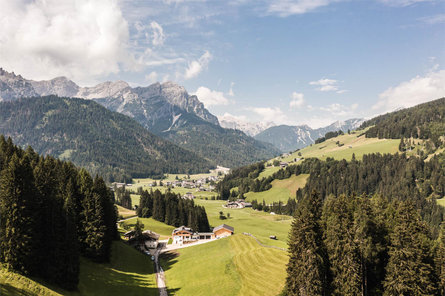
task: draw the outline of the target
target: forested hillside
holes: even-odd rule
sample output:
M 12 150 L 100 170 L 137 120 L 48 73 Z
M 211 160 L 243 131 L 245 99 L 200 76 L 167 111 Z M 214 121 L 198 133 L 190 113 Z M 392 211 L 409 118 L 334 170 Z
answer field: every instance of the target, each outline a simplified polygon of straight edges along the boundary
M 445 136 L 445 97 L 437 100 L 418 105 L 410 108 L 390 113 L 376 117 L 363 123 L 361 127 L 373 126 L 366 131 L 366 137 L 391 138 L 393 139 L 408 138 L 430 139 L 436 146 L 440 146 L 440 137 Z
M 268 159 L 280 154 L 280 151 L 270 143 L 262 142 L 246 135 L 241 131 L 230 129 L 226 129 L 203 120 L 192 114 L 184 114 L 179 119 L 175 127 L 167 130 L 154 132 L 164 138 L 169 140 L 178 145 L 196 153 L 212 161 L 216 164 L 228 167 L 236 167 L 258 161 Z
M 0 103 L 0 132 L 12 138 L 16 144 L 23 147 L 30 145 L 40 154 L 47 154 L 72 161 L 77 165 L 84 167 L 92 173 L 97 173 L 103 176 L 108 181 L 128 181 L 133 177 L 159 177 L 166 173 L 196 173 L 206 171 L 212 167 L 210 161 L 204 159 L 191 152 L 177 146 L 152 134 L 135 121 L 126 116 L 109 110 L 93 101 L 80 99 L 62 98 L 53 96 L 30 98 Z
M 7 141 L 2 135 L 0 142 L 0 262 L 8 269 L 29 276 L 38 277 L 68 290 L 76 290 L 79 279 L 79 256 L 82 255 L 96 262 L 109 262 L 112 241 L 118 237 L 116 228 L 117 212 L 113 203 L 114 197 L 101 177 L 92 178 L 86 170 L 76 168 L 72 163 L 60 161 L 49 156 L 45 157 L 37 155 L 30 147 L 24 150 L 14 145 L 9 137 Z

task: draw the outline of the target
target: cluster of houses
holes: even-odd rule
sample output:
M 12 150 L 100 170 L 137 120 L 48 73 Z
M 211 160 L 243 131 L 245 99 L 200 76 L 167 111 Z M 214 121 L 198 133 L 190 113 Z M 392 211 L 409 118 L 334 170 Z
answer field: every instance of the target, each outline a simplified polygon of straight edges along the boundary
M 234 234 L 234 228 L 225 224 L 223 224 L 214 228 L 213 228 L 212 232 L 197 232 L 192 229 L 188 227 L 183 226 L 176 228 L 172 232 L 172 243 L 175 244 L 180 245 L 206 240 L 212 240 L 226 237 L 230 236 Z M 144 246 L 148 249 L 154 249 L 158 247 L 158 243 L 160 235 L 149 230 L 143 231 L 141 237 L 137 238 L 135 230 L 131 230 L 124 234 L 124 238 L 126 238 L 130 244 L 136 245 L 138 247 Z
M 229 208 L 237 208 L 239 209 L 248 207 L 252 207 L 252 204 L 248 202 L 247 202 L 243 199 L 239 199 L 235 201 L 229 201 L 222 207 Z
M 187 243 L 196 242 L 202 240 L 209 240 L 222 238 L 230 236 L 234 234 L 234 228 L 226 224 L 222 224 L 222 225 L 215 227 L 212 232 L 197 232 L 190 228 L 182 226 L 173 230 L 172 235 L 172 243 L 181 245 Z
M 180 187 L 190 189 L 198 188 L 201 191 L 211 191 L 215 189 L 215 187 L 211 185 L 207 187 L 203 186 L 213 181 L 214 182 L 218 181 L 218 176 L 208 176 L 210 177 L 203 178 L 196 180 L 184 180 L 168 181 L 162 182 L 162 185 L 166 187 L 173 187 L 171 188 Z M 156 186 L 154 181 L 154 183 L 148 185 L 151 187 L 152 186 Z

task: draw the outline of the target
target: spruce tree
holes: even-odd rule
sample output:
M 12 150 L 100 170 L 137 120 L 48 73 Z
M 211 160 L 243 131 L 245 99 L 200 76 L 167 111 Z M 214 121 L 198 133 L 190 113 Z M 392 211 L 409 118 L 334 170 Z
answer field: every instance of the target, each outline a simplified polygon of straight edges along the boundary
M 316 295 L 324 295 L 326 288 L 326 269 L 327 263 L 322 238 L 322 231 L 320 226 L 321 206 L 321 201 L 317 193 L 313 192 L 310 196 L 308 196 L 301 201 L 297 208 L 289 237 L 289 246 L 290 258 L 287 267 L 287 276 L 285 289 L 285 293 L 290 296 L 293 295 L 307 296 Z
M 428 229 L 425 224 L 421 219 L 414 206 L 409 202 L 401 202 L 397 210 L 396 217 L 396 224 L 394 229 L 390 236 L 391 241 L 391 245 L 389 249 L 389 260 L 386 269 L 386 277 L 384 283 L 384 295 L 438 295 L 438 281 L 434 269 L 434 259 L 432 253 L 432 241 Z
M 0 250 L 1 260 L 9 268 L 25 274 L 32 274 L 38 269 L 39 257 L 36 246 L 39 244 L 36 234 L 39 230 L 36 228 L 39 211 L 34 194 L 35 190 L 33 173 L 29 160 L 26 156 L 21 159 L 15 153 L 6 167 L 2 172 L 0 179 L 0 201 L 1 233 Z
M 342 195 L 338 197 L 329 196 L 325 203 L 323 214 L 323 221 L 325 229 L 324 236 L 324 240 L 329 257 L 330 266 L 330 270 L 332 277 L 331 287 L 333 295 L 359 295 L 363 293 L 362 286 L 363 271 L 361 267 L 360 256 L 360 249 L 358 244 L 355 240 L 353 212 L 353 198 Z

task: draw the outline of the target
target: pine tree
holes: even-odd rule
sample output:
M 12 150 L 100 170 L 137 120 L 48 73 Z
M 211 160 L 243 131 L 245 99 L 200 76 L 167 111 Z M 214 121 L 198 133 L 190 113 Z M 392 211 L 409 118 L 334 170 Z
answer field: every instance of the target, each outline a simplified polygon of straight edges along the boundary
M 410 202 L 402 202 L 397 209 L 396 221 L 396 225 L 391 235 L 391 245 L 389 249 L 389 261 L 386 268 L 386 277 L 384 283 L 384 295 L 438 295 L 438 282 L 434 270 L 434 262 L 432 254 L 432 242 L 426 226 L 413 206 Z
M 363 272 L 361 268 L 360 255 L 360 251 L 359 246 L 354 239 L 353 198 L 342 195 L 338 197 L 328 197 L 325 203 L 323 214 L 323 221 L 325 229 L 324 240 L 328 253 L 330 265 L 330 271 L 332 275 L 332 295 L 359 295 L 363 293 L 362 288 L 362 284 Z
M 35 272 L 38 267 L 39 259 L 39 255 L 36 251 L 36 246 L 39 242 L 35 234 L 38 232 L 36 220 L 38 217 L 38 209 L 36 200 L 34 196 L 35 189 L 34 184 L 34 179 L 29 160 L 26 156 L 20 160 L 18 155 L 14 154 L 6 168 L 3 171 L 0 180 L 0 201 L 1 233 L 0 250 L 1 261 L 5 263 L 8 268 L 27 274 L 31 274 Z
M 287 276 L 285 290 L 286 295 L 299 295 L 303 296 L 320 295 L 324 295 L 326 288 L 326 269 L 327 263 L 322 238 L 322 233 L 320 225 L 321 207 L 321 201 L 317 193 L 314 192 L 302 200 L 297 208 L 289 237 L 289 245 L 290 259 L 287 268 Z

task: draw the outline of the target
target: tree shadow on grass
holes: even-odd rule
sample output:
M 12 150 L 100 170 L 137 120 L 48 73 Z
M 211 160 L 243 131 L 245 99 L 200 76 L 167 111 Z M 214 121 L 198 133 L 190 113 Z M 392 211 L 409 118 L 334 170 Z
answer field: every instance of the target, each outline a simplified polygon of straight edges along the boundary
M 169 252 L 162 253 L 159 258 L 160 259 L 160 263 L 164 271 L 169 270 L 172 266 L 173 265 L 179 261 L 176 259 L 179 255 L 179 253 L 173 251 L 169 251 Z

